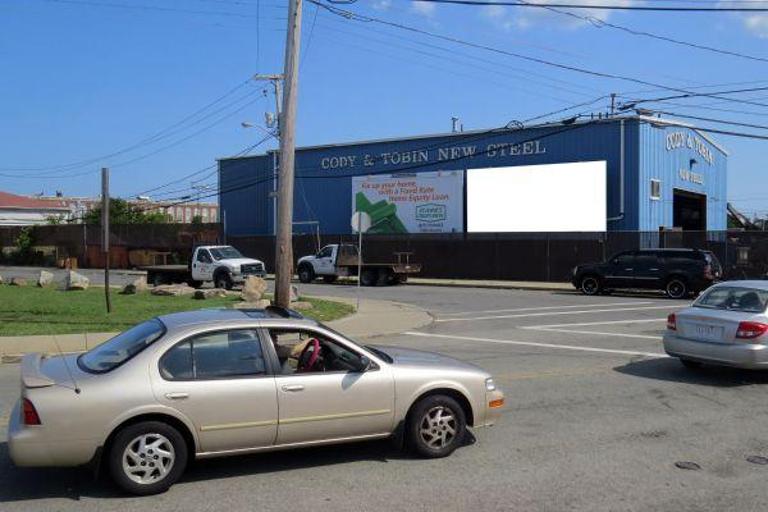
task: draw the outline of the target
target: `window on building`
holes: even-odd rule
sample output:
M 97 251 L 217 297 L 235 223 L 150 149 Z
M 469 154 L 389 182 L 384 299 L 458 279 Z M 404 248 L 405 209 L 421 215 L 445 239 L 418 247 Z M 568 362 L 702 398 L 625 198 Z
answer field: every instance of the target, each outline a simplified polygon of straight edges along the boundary
M 217 220 L 217 212 L 215 208 L 211 208 L 210 213 L 210 218 L 211 222 L 216 222 Z
M 650 179 L 650 198 L 656 200 L 661 199 L 661 181 L 656 179 Z
M 186 208 L 185 211 L 185 215 L 184 222 L 191 222 L 192 216 L 192 212 L 191 208 Z

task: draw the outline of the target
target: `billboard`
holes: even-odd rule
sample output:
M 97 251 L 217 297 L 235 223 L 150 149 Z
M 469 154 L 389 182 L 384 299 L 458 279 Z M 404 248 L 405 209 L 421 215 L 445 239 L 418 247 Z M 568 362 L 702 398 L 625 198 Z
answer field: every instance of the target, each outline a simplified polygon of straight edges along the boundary
M 606 161 L 593 161 L 559 164 L 469 169 L 467 173 L 467 232 L 598 232 L 606 230 L 607 218 Z
M 372 217 L 372 228 L 367 232 L 377 234 L 420 233 L 446 233 L 463 231 L 463 171 L 438 171 L 421 173 L 410 175 L 392 175 L 358 176 L 352 178 L 352 201 L 353 211 L 364 211 Z

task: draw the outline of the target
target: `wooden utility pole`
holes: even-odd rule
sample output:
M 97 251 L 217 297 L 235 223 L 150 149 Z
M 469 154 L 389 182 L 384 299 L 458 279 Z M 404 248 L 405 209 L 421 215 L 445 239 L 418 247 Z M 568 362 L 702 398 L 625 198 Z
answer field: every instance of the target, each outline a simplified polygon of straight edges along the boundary
M 298 72 L 302 7 L 302 0 L 289 0 L 288 27 L 285 52 L 283 105 L 279 117 L 279 130 L 280 134 L 279 153 L 278 195 L 277 204 L 278 211 L 276 237 L 275 272 L 275 306 L 288 307 L 290 303 L 290 289 L 293 270 L 292 229 L 294 184 L 295 128 L 298 86 Z
M 106 308 L 108 313 L 111 313 L 111 306 L 109 277 L 110 257 L 109 244 L 110 226 L 109 211 L 110 207 L 109 186 L 109 168 L 101 168 L 102 194 L 101 215 L 102 231 L 102 250 L 104 257 L 104 281 Z

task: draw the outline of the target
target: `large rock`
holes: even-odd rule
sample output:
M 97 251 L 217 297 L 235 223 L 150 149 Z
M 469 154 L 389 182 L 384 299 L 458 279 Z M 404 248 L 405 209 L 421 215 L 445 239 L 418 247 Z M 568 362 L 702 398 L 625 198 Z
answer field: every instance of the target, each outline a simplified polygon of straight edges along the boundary
M 41 270 L 38 277 L 37 282 L 37 287 L 44 287 L 48 286 L 53 283 L 54 275 L 50 272 L 45 270 Z
M 0 277 L 0 284 L 1 286 L 4 282 L 4 280 L 1 274 Z
M 74 271 L 69 270 L 66 274 L 64 285 L 64 290 L 84 290 L 88 289 L 90 282 L 88 278 Z
M 294 302 L 298 301 L 300 297 L 299 292 L 298 286 L 293 284 L 290 287 L 290 295 L 289 300 L 290 302 Z
M 313 304 L 309 302 L 303 301 L 296 301 L 291 303 L 290 302 L 289 308 L 298 311 L 311 309 L 313 308 Z
M 25 286 L 27 285 L 27 281 L 25 278 L 19 277 L 12 277 L 10 280 L 9 285 L 14 286 Z
M 145 291 L 148 289 L 147 281 L 145 276 L 141 276 L 130 283 L 126 284 L 121 293 L 126 294 L 134 294 Z
M 267 289 L 267 282 L 262 278 L 254 276 L 247 276 L 243 284 L 240 298 L 246 302 L 255 302 L 261 300 Z
M 220 298 L 227 297 L 227 290 L 219 288 L 214 288 L 212 289 L 196 289 L 194 295 L 194 299 L 201 300 L 205 300 L 213 298 Z
M 237 309 L 264 309 L 272 304 L 269 299 L 261 299 L 260 300 L 251 302 L 239 302 L 234 304 L 233 307 Z
M 164 296 L 186 296 L 195 294 L 195 289 L 185 284 L 172 284 L 170 285 L 162 285 L 153 287 L 151 291 L 151 295 Z

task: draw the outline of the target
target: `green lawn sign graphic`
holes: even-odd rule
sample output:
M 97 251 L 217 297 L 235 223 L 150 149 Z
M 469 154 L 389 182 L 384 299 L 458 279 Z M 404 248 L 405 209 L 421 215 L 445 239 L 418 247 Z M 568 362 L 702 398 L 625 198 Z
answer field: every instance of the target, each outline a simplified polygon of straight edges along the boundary
M 364 212 L 369 214 L 371 218 L 371 227 L 367 232 L 374 234 L 403 234 L 408 232 L 405 226 L 397 215 L 397 206 L 385 200 L 382 200 L 372 204 L 362 191 L 356 193 L 355 198 L 355 210 L 359 212 Z

